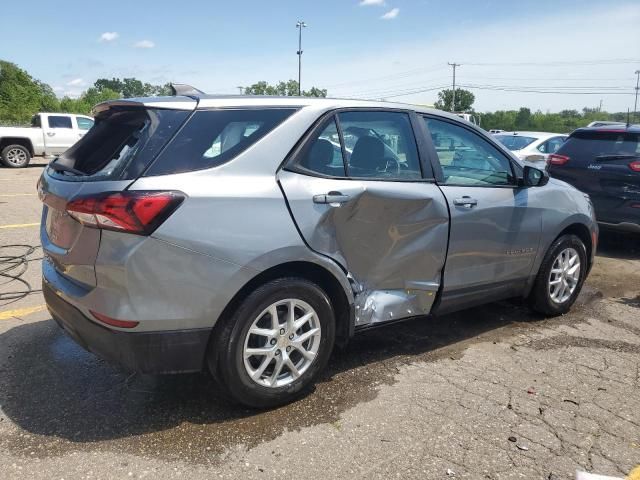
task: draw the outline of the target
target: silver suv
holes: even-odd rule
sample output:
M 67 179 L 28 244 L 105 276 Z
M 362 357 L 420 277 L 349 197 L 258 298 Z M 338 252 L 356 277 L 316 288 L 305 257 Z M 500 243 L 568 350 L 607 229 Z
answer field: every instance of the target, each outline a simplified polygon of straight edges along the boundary
M 42 201 L 43 291 L 52 316 L 80 345 L 113 362 L 143 373 L 171 373 L 209 370 L 228 394 L 249 407 L 268 407 L 288 402 L 308 389 L 326 364 L 336 343 L 343 344 L 361 330 L 416 316 L 445 313 L 509 297 L 524 297 L 542 315 L 564 314 L 574 302 L 592 264 L 598 231 L 588 196 L 539 170 L 522 164 L 494 138 L 459 117 L 410 105 L 327 99 L 195 95 L 113 101 L 95 107 L 96 124 L 83 139 L 46 168 L 37 187 Z

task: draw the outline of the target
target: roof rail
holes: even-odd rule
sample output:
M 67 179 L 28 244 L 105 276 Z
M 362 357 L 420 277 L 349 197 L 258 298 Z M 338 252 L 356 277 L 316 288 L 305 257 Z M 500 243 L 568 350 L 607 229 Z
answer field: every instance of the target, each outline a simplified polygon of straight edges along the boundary
M 170 86 L 173 96 L 181 95 L 184 96 L 199 96 L 206 94 L 202 91 L 197 89 L 191 85 L 185 84 L 172 83 Z

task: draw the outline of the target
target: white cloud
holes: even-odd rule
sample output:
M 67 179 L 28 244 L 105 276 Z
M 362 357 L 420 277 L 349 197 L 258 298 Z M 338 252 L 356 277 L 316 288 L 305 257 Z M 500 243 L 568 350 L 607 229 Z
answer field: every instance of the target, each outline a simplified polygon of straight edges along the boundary
M 70 86 L 81 86 L 85 83 L 84 82 L 83 78 L 76 78 L 71 80 L 65 85 Z
M 394 19 L 398 16 L 400 9 L 398 8 L 393 8 L 380 17 L 381 19 L 385 20 L 389 20 Z
M 153 41 L 149 40 L 142 40 L 137 42 L 133 45 L 135 49 L 136 48 L 141 48 L 148 49 L 153 48 L 155 47 L 155 43 Z
M 440 33 L 437 39 L 413 39 L 409 41 L 393 42 L 384 48 L 357 56 L 354 51 L 347 48 L 338 53 L 328 49 L 316 52 L 318 56 L 328 59 L 307 64 L 304 84 L 327 88 L 331 97 L 387 98 L 392 101 L 431 105 L 437 98 L 437 91 L 443 87 L 451 88 L 452 70 L 446 62 L 462 63 L 456 72 L 456 84 L 472 91 L 476 97 L 474 107 L 478 112 L 527 107 L 536 110 L 557 112 L 567 108 L 581 110 L 584 106 L 595 107 L 603 100 L 603 109 L 612 112 L 626 111 L 629 105 L 633 108 L 636 63 L 601 63 L 602 60 L 633 57 L 620 51 L 619 45 L 637 44 L 640 9 L 635 3 L 618 6 L 601 6 L 580 11 L 548 12 L 522 23 L 515 20 L 478 21 L 461 29 L 453 25 Z M 625 86 L 629 94 L 554 94 L 513 92 L 465 87 L 461 85 L 505 85 L 517 88 L 528 86 L 544 91 L 561 91 L 566 87 L 603 86 L 595 91 L 613 92 Z M 540 30 L 565 32 L 561 37 L 539 35 Z M 593 31 L 603 33 L 598 42 L 593 42 Z M 513 65 L 518 62 L 537 62 L 543 65 Z M 572 52 L 566 59 L 558 58 L 558 52 Z M 499 53 L 486 45 L 499 46 Z M 563 62 L 584 62 L 584 66 Z M 204 79 L 201 89 L 209 87 Z M 416 92 L 408 95 L 396 95 L 404 92 Z M 216 76 L 219 83 L 227 80 Z M 505 37 L 511 41 L 499 43 Z M 284 62 L 278 68 L 287 68 Z M 271 75 L 278 78 L 277 71 Z
M 111 42 L 115 40 L 120 36 L 117 32 L 105 32 L 103 33 L 102 33 L 99 39 L 100 42 Z
M 386 4 L 385 0 L 361 0 L 359 3 L 360 6 L 371 6 L 375 5 L 376 6 L 382 6 Z

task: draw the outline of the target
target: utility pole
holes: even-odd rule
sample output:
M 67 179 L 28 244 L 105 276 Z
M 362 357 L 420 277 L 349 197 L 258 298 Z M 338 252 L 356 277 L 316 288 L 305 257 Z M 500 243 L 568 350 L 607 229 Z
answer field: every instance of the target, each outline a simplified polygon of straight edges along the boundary
M 636 120 L 637 116 L 638 92 L 639 94 L 640 88 L 640 70 L 636 70 L 635 73 L 637 76 L 637 80 L 635 90 L 635 94 L 634 115 L 634 121 Z
M 601 98 L 600 100 L 598 112 L 602 112 L 603 101 Z
M 462 65 L 458 64 L 454 62 L 455 63 L 448 63 L 448 65 L 452 66 L 453 72 L 453 84 L 452 82 L 453 90 L 453 96 L 451 110 L 453 113 L 455 110 L 455 96 L 456 98 L 455 92 L 456 94 L 455 86 L 455 82 L 456 68 Z
M 297 56 L 298 54 L 298 96 L 301 96 L 301 59 L 303 51 L 302 48 L 302 29 L 307 27 L 306 23 L 300 20 L 296 24 L 297 29 L 298 27 L 299 33 L 299 38 Z
M 236 87 L 239 89 L 239 94 L 242 95 L 243 95 L 243 91 L 244 87 L 240 86 Z

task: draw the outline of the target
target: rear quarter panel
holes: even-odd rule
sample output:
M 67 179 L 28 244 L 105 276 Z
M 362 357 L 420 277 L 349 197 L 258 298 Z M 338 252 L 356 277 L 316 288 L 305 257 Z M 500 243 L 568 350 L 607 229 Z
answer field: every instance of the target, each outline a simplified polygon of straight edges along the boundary
M 176 259 L 170 264 L 157 257 L 150 256 L 140 264 L 129 263 L 127 275 L 142 278 L 166 276 L 173 280 L 166 282 L 166 289 L 172 289 L 172 296 L 178 303 L 188 299 L 188 327 L 211 327 L 233 296 L 250 280 L 263 271 L 280 264 L 293 261 L 307 261 L 323 266 L 340 281 L 350 302 L 353 297 L 347 278 L 338 265 L 325 257 L 314 253 L 305 245 L 294 224 L 276 178 L 276 171 L 283 160 L 302 135 L 320 114 L 312 109 L 303 109 L 284 122 L 260 141 L 226 164 L 205 170 L 169 175 L 140 178 L 131 186 L 130 190 L 180 190 L 188 196 L 181 206 L 152 234 L 152 239 L 184 251 L 183 261 Z M 177 269 L 184 271 L 184 279 L 178 279 Z M 151 290 L 146 295 L 155 295 Z

